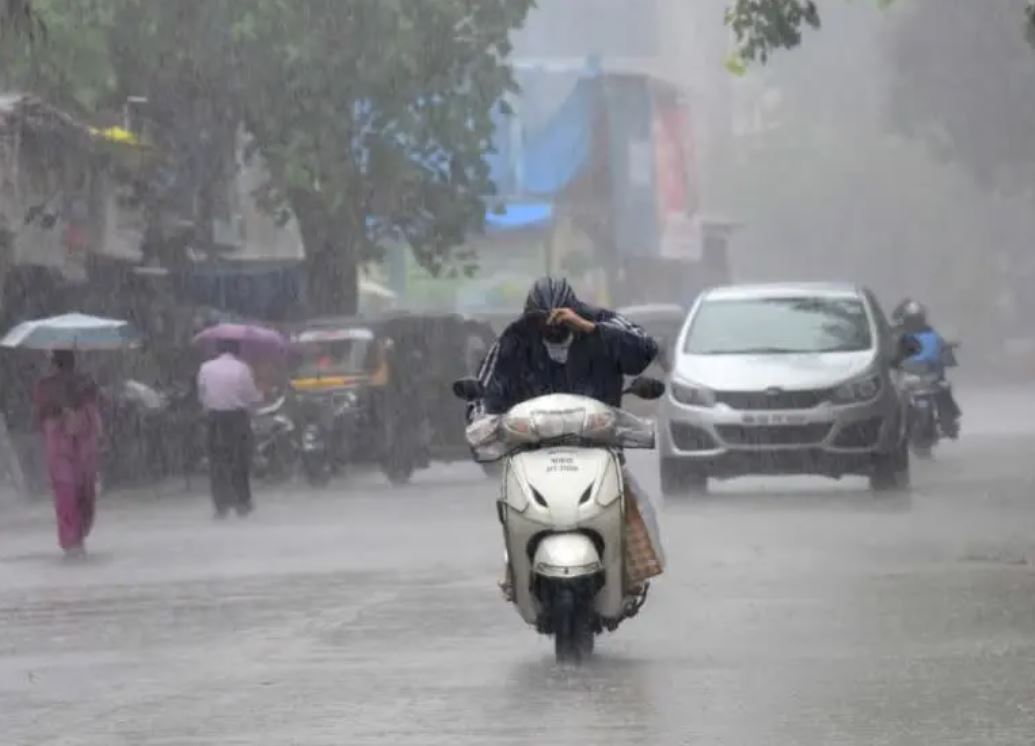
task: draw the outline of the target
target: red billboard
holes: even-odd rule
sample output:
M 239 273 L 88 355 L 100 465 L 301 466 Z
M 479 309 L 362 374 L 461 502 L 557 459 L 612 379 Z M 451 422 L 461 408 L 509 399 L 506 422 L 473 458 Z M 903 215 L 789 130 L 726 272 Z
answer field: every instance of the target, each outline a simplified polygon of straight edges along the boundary
M 658 253 L 663 257 L 677 259 L 697 259 L 700 253 L 694 219 L 698 209 L 697 168 L 690 113 L 686 104 L 677 97 L 654 95 L 653 128 L 656 202 L 660 244 Z

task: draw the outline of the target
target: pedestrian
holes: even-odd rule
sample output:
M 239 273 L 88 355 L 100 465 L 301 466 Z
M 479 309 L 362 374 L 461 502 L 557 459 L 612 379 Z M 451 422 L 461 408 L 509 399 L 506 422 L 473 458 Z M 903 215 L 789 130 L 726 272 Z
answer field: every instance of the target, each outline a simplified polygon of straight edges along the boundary
M 85 540 L 89 534 L 94 520 L 99 447 L 102 430 L 96 383 L 88 376 L 75 372 L 75 354 L 69 350 L 59 350 L 52 353 L 52 372 L 37 382 L 34 393 L 36 418 L 42 431 L 47 465 L 53 493 L 60 546 L 71 559 L 85 556 Z
M 236 341 L 224 340 L 217 343 L 218 356 L 200 366 L 197 378 L 199 400 L 207 413 L 209 464 L 212 497 L 217 518 L 224 518 L 232 508 L 242 517 L 251 512 L 253 508 L 250 484 L 250 472 L 252 452 L 252 437 L 250 409 L 261 402 L 262 397 L 256 385 L 251 368 L 240 357 L 239 345 Z

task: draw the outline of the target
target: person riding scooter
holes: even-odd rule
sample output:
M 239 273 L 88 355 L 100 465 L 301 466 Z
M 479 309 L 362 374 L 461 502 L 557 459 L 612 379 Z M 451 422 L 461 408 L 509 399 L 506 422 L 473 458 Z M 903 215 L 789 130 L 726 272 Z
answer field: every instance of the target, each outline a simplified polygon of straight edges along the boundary
M 639 375 L 658 354 L 658 345 L 643 329 L 611 311 L 592 307 L 581 302 L 565 278 L 542 277 L 535 282 L 528 294 L 523 315 L 508 326 L 486 355 L 478 375 L 485 397 L 471 406 L 468 417 L 472 420 L 483 415 L 502 414 L 523 401 L 549 394 L 572 394 L 590 397 L 618 409 L 621 405 L 624 377 Z M 629 493 L 635 500 L 657 543 L 657 527 L 648 503 L 627 472 L 625 478 Z M 511 595 L 509 575 L 500 585 L 508 599 Z M 658 564 L 656 575 L 662 561 L 661 546 L 654 546 Z
M 535 282 L 527 297 L 523 316 L 508 326 L 486 356 L 478 375 L 485 389 L 484 400 L 475 406 L 475 413 L 501 414 L 516 404 L 534 397 L 554 393 L 564 393 L 588 396 L 614 407 L 620 407 L 624 377 L 641 373 L 658 353 L 658 344 L 639 327 L 611 311 L 592 307 L 581 302 L 565 279 L 543 277 Z
M 939 381 L 945 384 L 940 388 L 937 400 L 937 408 L 941 428 L 946 436 L 954 439 L 958 437 L 961 411 L 953 395 L 952 389 L 946 379 L 946 368 L 957 365 L 953 349 L 928 321 L 926 310 L 923 305 L 913 299 L 904 299 L 893 312 L 893 320 L 900 331 L 911 336 L 920 345 L 920 350 L 904 362 L 905 368 L 918 368 L 937 376 Z

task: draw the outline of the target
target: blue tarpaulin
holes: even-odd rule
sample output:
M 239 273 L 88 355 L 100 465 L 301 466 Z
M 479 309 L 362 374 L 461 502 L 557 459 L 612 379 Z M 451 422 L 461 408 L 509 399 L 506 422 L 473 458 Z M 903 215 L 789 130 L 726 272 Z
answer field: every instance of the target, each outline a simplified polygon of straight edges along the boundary
M 542 227 L 550 223 L 553 217 L 553 205 L 549 202 L 529 202 L 505 201 L 486 212 L 486 227 L 490 232 Z
M 593 117 L 596 88 L 592 80 L 580 80 L 555 115 L 538 130 L 526 134 L 523 145 L 522 171 L 523 191 L 531 194 L 552 196 L 563 190 L 579 173 L 589 159 L 592 141 Z
M 547 223 L 552 217 L 552 200 L 574 181 L 589 162 L 592 145 L 594 120 L 597 107 L 599 78 L 582 73 L 560 73 L 541 70 L 519 72 L 518 80 L 522 90 L 513 103 L 514 115 L 497 113 L 495 135 L 493 140 L 494 152 L 487 154 L 486 161 L 500 197 L 491 204 L 486 215 L 487 226 L 495 231 L 532 227 Z M 495 214 L 502 204 L 504 215 Z

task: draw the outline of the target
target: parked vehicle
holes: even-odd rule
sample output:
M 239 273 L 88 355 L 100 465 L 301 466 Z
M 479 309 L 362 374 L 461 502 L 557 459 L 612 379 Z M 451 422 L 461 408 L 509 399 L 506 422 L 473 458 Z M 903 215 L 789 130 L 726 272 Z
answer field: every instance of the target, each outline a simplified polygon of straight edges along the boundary
M 308 478 L 315 483 L 324 482 L 349 464 L 366 463 L 382 464 L 395 422 L 391 407 L 398 405 L 390 386 L 393 365 L 388 355 L 393 342 L 381 333 L 376 325 L 365 319 L 344 317 L 308 321 L 291 335 L 297 362 L 290 381 L 301 430 L 303 463 Z M 382 466 L 392 480 L 407 479 L 416 465 L 409 448 L 401 447 L 399 458 L 408 466 L 403 477 L 389 465 Z
M 461 411 L 441 395 L 457 377 L 474 374 L 495 337 L 488 326 L 454 314 L 397 314 L 372 317 L 336 318 L 309 320 L 295 329 L 291 336 L 298 363 L 290 383 L 299 404 L 318 402 L 324 409 L 320 416 L 300 415 L 309 431 L 303 430 L 303 453 L 307 439 L 312 449 L 308 458 L 315 467 L 318 454 L 327 452 L 332 473 L 348 464 L 376 464 L 393 484 L 406 484 L 416 470 L 428 467 L 432 460 L 453 461 L 470 460 L 470 453 L 462 435 L 465 422 Z M 322 473 L 314 472 L 318 480 L 328 478 Z
M 293 399 L 302 470 L 308 482 L 315 486 L 325 485 L 346 467 L 350 447 L 348 440 L 359 436 L 357 422 L 359 411 L 359 399 L 357 393 L 348 387 L 335 390 L 295 392 Z
M 252 419 L 254 446 L 252 469 L 254 477 L 272 482 L 280 482 L 289 479 L 294 475 L 298 460 L 298 454 L 295 432 L 295 425 L 286 412 L 286 395 L 280 395 L 270 403 L 256 410 Z
M 580 661 L 592 653 L 595 636 L 606 629 L 612 631 L 642 608 L 646 590 L 638 594 L 626 586 L 624 534 L 626 501 L 621 465 L 621 448 L 653 448 L 655 435 L 651 423 L 589 398 L 558 393 L 520 403 L 505 415 L 479 418 L 467 428 L 467 440 L 480 461 L 505 460 L 502 494 L 497 504 L 499 519 L 503 526 L 508 568 L 512 581 L 514 606 L 523 619 L 540 633 L 554 636 L 556 657 L 560 661 Z M 647 398 L 659 398 L 665 387 L 658 381 L 637 378 L 629 392 Z M 468 402 L 482 395 L 480 382 L 470 378 L 455 382 L 454 392 Z
M 909 341 L 893 331 L 872 292 L 850 285 L 784 284 L 776 285 L 723 287 L 704 292 L 691 310 L 678 339 L 667 397 L 659 408 L 660 474 L 664 493 L 674 495 L 705 491 L 709 479 L 761 474 L 867 475 L 876 491 L 904 489 L 909 483 L 908 402 L 898 385 L 900 363 L 915 350 Z

